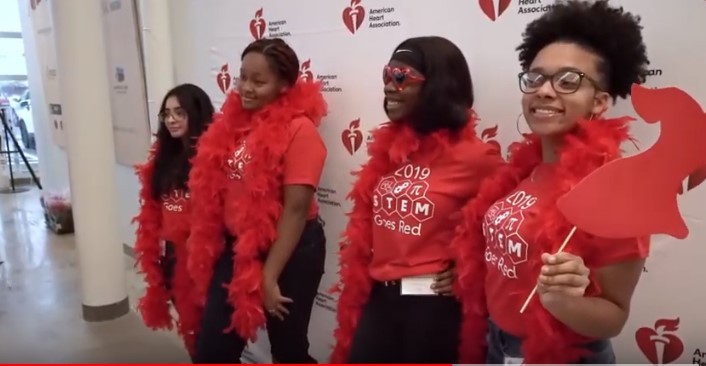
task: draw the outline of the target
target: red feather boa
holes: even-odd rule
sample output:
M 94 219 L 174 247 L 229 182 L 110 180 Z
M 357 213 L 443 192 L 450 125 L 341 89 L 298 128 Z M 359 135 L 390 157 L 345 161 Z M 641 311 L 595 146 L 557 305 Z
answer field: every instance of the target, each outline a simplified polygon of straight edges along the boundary
M 353 210 L 348 214 L 349 220 L 340 245 L 339 258 L 340 270 L 340 281 L 332 291 L 340 292 L 337 311 L 338 328 L 334 332 L 336 343 L 331 359 L 331 363 L 346 363 L 352 341 L 362 309 L 369 297 L 373 282 L 369 274 L 368 267 L 372 259 L 372 194 L 376 185 L 381 177 L 397 168 L 416 152 L 423 152 L 424 156 L 431 160 L 443 153 L 446 148 L 455 141 L 448 131 L 439 131 L 421 139 L 406 123 L 385 123 L 373 133 L 373 142 L 368 145 L 369 160 L 355 175 L 357 180 L 348 198 L 354 202 Z M 467 126 L 458 138 L 462 140 L 475 139 L 476 116 L 472 111 Z
M 155 143 L 149 154 L 147 162 L 135 168 L 141 185 L 140 196 L 141 206 L 140 213 L 131 221 L 138 224 L 135 247 L 136 263 L 145 277 L 146 285 L 146 294 L 139 300 L 138 309 L 146 325 L 153 329 L 172 329 L 175 321 L 178 333 L 182 338 L 188 351 L 193 353 L 195 345 L 195 337 L 199 327 L 201 313 L 192 294 L 191 282 L 186 269 L 187 254 L 184 242 L 174 243 L 176 250 L 176 264 L 172 281 L 172 293 L 167 290 L 162 266 L 160 264 L 163 237 L 159 236 L 162 229 L 162 202 L 153 198 L 151 189 L 152 179 L 154 172 L 154 157 L 159 146 Z M 169 302 L 173 297 L 179 319 L 172 319 L 169 307 Z
M 229 94 L 221 112 L 217 114 L 213 123 L 199 141 L 189 180 L 189 189 L 192 197 L 193 221 L 188 246 L 190 252 L 188 267 L 194 281 L 197 294 L 203 301 L 213 273 L 213 268 L 224 247 L 224 222 L 229 223 L 228 227 L 238 227 L 238 232 L 231 233 L 238 239 L 234 248 L 234 277 L 228 286 L 229 302 L 235 308 L 228 331 L 234 329 L 244 339 L 255 340 L 257 329 L 265 324 L 265 316 L 262 306 L 262 254 L 267 252 L 277 234 L 276 225 L 282 211 L 282 159 L 289 142 L 288 125 L 294 119 L 301 116 L 309 117 L 317 127 L 326 112 L 326 104 L 320 91 L 320 84 L 300 81 L 275 101 L 256 111 L 242 109 L 240 94 L 234 93 Z M 248 173 L 243 176 L 244 190 L 237 198 L 224 203 L 224 195 L 229 184 L 224 169 L 227 158 L 235 149 L 237 144 L 247 136 L 248 153 L 252 158 L 247 167 Z M 224 205 L 231 205 L 239 209 L 229 211 L 238 213 L 232 217 L 224 217 Z
M 484 182 L 476 198 L 469 202 L 463 210 L 464 222 L 458 229 L 453 245 L 456 249 L 458 258 L 456 291 L 464 306 L 464 317 L 461 336 L 461 363 L 485 363 L 487 322 L 488 317 L 484 288 L 486 265 L 484 260 L 485 242 L 481 228 L 482 220 L 487 210 L 499 199 L 508 194 L 542 162 L 541 143 L 536 135 L 528 135 L 524 141 L 512 144 L 510 148 L 510 162 L 493 176 Z M 575 133 L 566 136 L 558 160 L 558 177 L 553 194 L 538 208 L 543 216 L 542 224 L 535 239 L 535 243 L 550 243 L 541 250 L 555 253 L 573 226 L 565 220 L 555 205 L 556 199 L 567 192 L 583 178 L 607 162 L 621 156 L 620 144 L 630 139 L 627 125 L 633 119 L 625 118 L 582 121 Z M 529 330 L 522 347 L 525 363 L 563 364 L 575 362 L 588 352 L 580 346 L 591 340 L 573 332 L 546 311 L 536 295 L 525 312 L 525 328 Z M 577 231 L 570 243 L 572 253 L 584 257 L 581 242 L 587 238 L 585 233 Z M 541 262 L 538 257 L 529 262 L 533 272 L 539 273 Z M 587 296 L 598 296 L 601 290 L 594 285 L 587 290 Z M 532 289 L 527 288 L 528 296 Z
M 160 265 L 161 247 L 160 235 L 162 220 L 162 207 L 160 202 L 152 197 L 151 182 L 154 171 L 154 157 L 158 148 L 156 143 L 150 151 L 147 162 L 136 167 L 136 173 L 141 184 L 140 195 L 141 208 L 138 215 L 131 221 L 138 225 L 136 232 L 135 254 L 136 264 L 144 275 L 147 286 L 145 295 L 139 301 L 138 310 L 141 314 L 146 325 L 153 329 L 172 329 L 172 319 L 169 313 L 169 305 L 170 295 L 165 286 L 165 281 L 163 271 Z

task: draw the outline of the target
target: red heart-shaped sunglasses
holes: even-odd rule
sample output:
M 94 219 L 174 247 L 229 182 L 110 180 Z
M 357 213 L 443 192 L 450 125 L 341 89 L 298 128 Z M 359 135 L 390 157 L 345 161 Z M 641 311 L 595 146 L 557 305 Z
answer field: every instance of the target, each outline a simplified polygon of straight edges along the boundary
M 385 85 L 391 82 L 394 84 L 398 91 L 400 91 L 411 85 L 420 83 L 426 80 L 424 77 L 415 73 L 415 71 L 405 67 L 393 67 L 386 65 L 383 70 L 383 81 Z

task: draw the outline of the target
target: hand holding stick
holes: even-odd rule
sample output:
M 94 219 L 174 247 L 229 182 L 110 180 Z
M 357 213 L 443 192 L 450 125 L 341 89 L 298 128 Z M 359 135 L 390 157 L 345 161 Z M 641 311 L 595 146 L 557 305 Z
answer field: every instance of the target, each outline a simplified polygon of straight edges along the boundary
M 574 226 L 567 236 L 562 244 L 558 250 L 555 254 L 561 253 L 563 251 L 574 234 L 576 232 L 577 228 L 578 227 Z M 520 313 L 524 313 L 531 300 L 536 293 L 539 285 L 535 285 L 534 289 L 531 292 L 524 303 L 520 311 Z

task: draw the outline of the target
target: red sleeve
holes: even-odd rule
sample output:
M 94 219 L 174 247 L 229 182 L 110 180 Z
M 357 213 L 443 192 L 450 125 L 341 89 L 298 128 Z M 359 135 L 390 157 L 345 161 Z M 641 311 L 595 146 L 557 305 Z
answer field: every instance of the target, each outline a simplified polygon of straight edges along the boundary
M 473 197 L 477 194 L 482 182 L 496 172 L 498 168 L 505 164 L 504 160 L 494 147 L 488 144 L 475 141 L 466 144 L 455 152 L 454 160 L 461 160 L 461 163 L 456 165 L 453 172 L 449 177 L 449 193 L 453 192 L 456 196 L 465 200 Z
M 319 183 L 327 153 L 325 145 L 312 121 L 307 118 L 302 117 L 292 121 L 290 130 L 292 135 L 289 147 L 284 156 L 284 185 L 293 185 L 298 184 L 307 185 L 317 188 Z
M 498 169 L 506 163 L 500 153 L 493 147 L 486 143 L 484 143 L 480 149 L 477 159 L 474 165 L 475 174 L 474 177 L 474 186 L 473 195 L 476 195 L 483 181 L 494 174 Z
M 642 238 L 618 239 L 594 238 L 590 241 L 589 246 L 593 249 L 588 261 L 587 266 L 595 268 L 599 268 L 615 264 L 622 262 L 647 258 L 650 250 L 650 237 L 644 237 Z

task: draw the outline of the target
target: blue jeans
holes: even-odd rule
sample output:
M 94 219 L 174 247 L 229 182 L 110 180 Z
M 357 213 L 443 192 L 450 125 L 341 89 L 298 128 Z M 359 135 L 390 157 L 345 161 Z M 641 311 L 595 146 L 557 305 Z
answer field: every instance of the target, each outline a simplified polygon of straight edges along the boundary
M 488 322 L 489 327 L 488 336 L 488 348 L 486 362 L 488 364 L 504 364 L 505 357 L 520 358 L 522 357 L 521 349 L 522 343 L 521 339 L 505 332 L 496 326 L 490 319 Z M 610 340 L 598 340 L 593 342 L 586 344 L 586 348 L 593 353 L 579 360 L 574 364 L 616 364 L 616 359 Z

